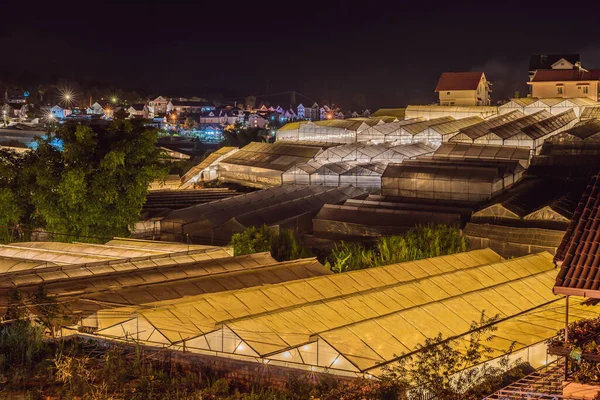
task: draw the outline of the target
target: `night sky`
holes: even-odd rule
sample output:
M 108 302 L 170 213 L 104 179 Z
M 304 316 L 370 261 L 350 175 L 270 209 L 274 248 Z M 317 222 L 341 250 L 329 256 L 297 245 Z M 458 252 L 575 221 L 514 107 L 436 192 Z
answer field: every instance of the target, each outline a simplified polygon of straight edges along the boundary
M 581 53 L 583 67 L 600 69 L 600 25 L 597 21 L 600 7 L 593 3 L 563 2 L 557 7 L 548 2 L 507 3 L 503 2 L 456 3 L 412 2 L 350 2 L 292 1 L 262 2 L 200 1 L 195 4 L 161 3 L 155 6 L 144 4 L 121 5 L 102 2 L 47 2 L 29 7 L 25 3 L 13 2 L 0 10 L 0 81 L 73 79 L 83 83 L 109 83 L 151 94 L 182 95 L 218 93 L 226 97 L 267 94 L 294 90 L 315 100 L 327 100 L 349 106 L 365 100 L 369 108 L 401 106 L 411 103 L 429 103 L 435 100 L 434 89 L 441 71 L 484 71 L 493 84 L 493 101 L 511 96 L 516 89 L 525 94 L 529 56 L 533 53 Z

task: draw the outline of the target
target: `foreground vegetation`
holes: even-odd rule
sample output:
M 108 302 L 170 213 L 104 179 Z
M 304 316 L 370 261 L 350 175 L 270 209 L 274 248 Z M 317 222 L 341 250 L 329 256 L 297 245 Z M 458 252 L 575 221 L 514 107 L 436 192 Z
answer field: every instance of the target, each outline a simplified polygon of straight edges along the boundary
M 502 360 L 499 367 L 468 369 L 472 365 L 489 360 L 493 351 L 487 344 L 494 336 L 496 318 L 486 318 L 482 315 L 481 320 L 473 324 L 471 335 L 461 340 L 439 336 L 425 341 L 412 356 L 404 357 L 394 364 L 385 367 L 381 379 L 365 378 L 342 383 L 332 377 L 300 373 L 289 378 L 285 387 L 276 387 L 269 384 L 266 376 L 257 376 L 249 381 L 226 379 L 222 373 L 200 365 L 181 365 L 152 357 L 141 347 L 116 345 L 111 347 L 99 346 L 95 342 L 83 340 L 44 341 L 44 328 L 21 318 L 0 328 L 0 398 L 20 398 L 39 399 L 45 398 L 68 399 L 79 398 L 100 400 L 117 399 L 163 399 L 304 400 L 315 398 L 323 400 L 418 400 L 426 392 L 441 400 L 474 400 L 479 399 L 531 371 L 527 364 L 509 363 L 507 359 Z M 460 351 L 465 345 L 468 351 Z
M 443 225 L 426 225 L 417 227 L 403 235 L 379 238 L 375 245 L 369 246 L 359 243 L 339 242 L 329 254 L 321 257 L 325 265 L 335 272 L 343 272 L 386 265 L 463 252 L 467 250 L 468 243 L 466 238 L 462 236 L 457 228 Z M 304 248 L 297 236 L 290 230 L 274 231 L 265 226 L 258 228 L 252 227 L 243 232 L 234 235 L 231 244 L 234 248 L 235 256 L 270 251 L 274 258 L 281 262 L 311 256 L 310 250 Z

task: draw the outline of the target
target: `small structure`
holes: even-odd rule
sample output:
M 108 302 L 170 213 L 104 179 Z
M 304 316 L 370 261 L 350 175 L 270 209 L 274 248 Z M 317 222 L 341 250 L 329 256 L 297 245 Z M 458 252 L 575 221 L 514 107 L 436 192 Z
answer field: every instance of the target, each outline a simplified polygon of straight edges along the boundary
M 490 106 L 491 83 L 488 82 L 483 72 L 443 72 L 434 91 L 439 94 L 439 104 L 442 106 Z

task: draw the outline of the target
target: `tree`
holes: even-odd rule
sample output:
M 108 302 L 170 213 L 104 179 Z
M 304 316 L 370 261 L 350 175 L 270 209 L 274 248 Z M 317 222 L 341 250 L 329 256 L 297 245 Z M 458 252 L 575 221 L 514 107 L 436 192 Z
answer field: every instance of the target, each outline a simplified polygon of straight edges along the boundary
M 37 139 L 38 147 L 25 156 L 22 178 L 30 201 L 41 220 L 40 225 L 52 232 L 69 233 L 57 239 L 62 240 L 98 241 L 104 238 L 129 234 L 130 227 L 138 220 L 150 183 L 155 179 L 167 176 L 165 169 L 159 162 L 161 152 L 155 145 L 158 135 L 156 130 L 146 128 L 139 122 L 116 118 L 108 127 L 93 127 L 68 123 L 61 126 L 54 136 L 63 142 L 63 151 L 52 144 L 53 137 Z
M 189 117 L 187 117 L 184 123 L 183 128 L 185 130 L 189 131 L 195 129 L 198 125 L 197 121 Z
M 418 345 L 411 355 L 403 357 L 393 366 L 384 367 L 383 381 L 393 382 L 395 387 L 413 388 L 405 394 L 407 400 L 430 398 L 449 400 L 478 400 L 493 391 L 499 389 L 505 376 L 510 370 L 523 367 L 522 362 L 510 363 L 506 355 L 496 367 L 491 367 L 483 363 L 492 359 L 495 351 L 489 344 L 495 337 L 494 333 L 497 329 L 495 324 L 498 320 L 498 316 L 487 318 L 483 312 L 479 321 L 472 321 L 469 335 L 464 338 L 448 338 L 439 333 L 436 337 L 426 339 L 423 343 Z M 514 344 L 507 349 L 506 354 L 512 352 Z M 513 376 L 514 380 L 521 376 Z
M 254 109 L 254 108 L 256 105 L 256 97 L 252 95 L 246 97 L 245 102 L 246 109 Z

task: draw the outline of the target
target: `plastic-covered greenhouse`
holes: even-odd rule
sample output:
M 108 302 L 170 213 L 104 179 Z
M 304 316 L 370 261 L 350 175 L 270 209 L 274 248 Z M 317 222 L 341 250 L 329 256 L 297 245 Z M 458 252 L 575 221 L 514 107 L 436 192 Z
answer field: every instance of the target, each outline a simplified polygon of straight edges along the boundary
M 600 142 L 600 120 L 594 118 L 592 119 L 583 120 L 579 122 L 571 128 L 555 135 L 550 138 L 549 140 L 554 143 L 563 143 L 587 141 L 592 142 Z
M 282 178 L 283 183 L 287 184 L 310 185 L 310 175 L 323 165 L 319 162 L 315 161 L 307 161 L 309 162 L 300 163 L 295 165 L 283 173 Z
M 336 187 L 340 186 L 340 175 L 345 172 L 349 170 L 354 166 L 350 164 L 342 161 L 337 162 L 325 164 L 318 168 L 312 173 L 310 175 L 310 181 L 311 185 L 318 185 Z
M 381 188 L 381 177 L 387 166 L 387 163 L 373 162 L 374 163 L 358 164 L 339 175 L 339 184 L 342 186 L 349 185 L 366 190 L 376 190 Z
M 600 119 L 600 105 L 596 105 L 598 106 L 590 106 L 584 107 L 584 108 L 581 115 L 580 116 L 581 120 L 594 119 Z
M 343 205 L 324 205 L 313 220 L 313 232 L 316 237 L 336 240 L 360 240 L 366 237 L 377 237 L 401 234 L 408 231 L 418 225 L 436 224 L 453 225 L 459 226 L 461 220 L 459 214 L 444 212 L 425 211 L 416 209 L 398 209 L 394 207 L 374 207 L 370 205 L 364 206 L 360 202 L 352 204 L 347 202 Z
M 443 142 L 447 142 L 450 138 L 459 133 L 460 129 L 479 123 L 483 121 L 482 117 L 475 116 L 461 119 L 444 122 L 430 126 L 421 132 L 415 135 L 413 139 L 415 141 L 421 141 L 439 145 Z
M 448 116 L 444 116 L 438 118 L 427 120 L 422 121 L 411 124 L 405 125 L 400 128 L 400 138 L 399 143 L 402 144 L 414 143 L 420 140 L 422 141 L 426 140 L 423 133 L 430 127 L 436 125 L 455 121 L 454 117 Z
M 185 239 L 195 242 L 224 244 L 229 243 L 233 234 L 243 231 L 249 227 L 266 225 L 274 229 L 290 229 L 300 232 L 310 231 L 312 227 L 312 218 L 324 204 L 342 202 L 347 199 L 364 195 L 362 190 L 352 187 L 344 187 L 334 188 L 319 186 L 306 186 L 284 185 L 221 200 L 175 211 L 166 216 L 161 222 L 161 236 L 168 239 L 181 240 Z
M 574 194 L 568 195 L 574 186 L 555 180 L 533 178 L 524 180 L 510 190 L 495 198 L 488 204 L 473 214 L 473 220 L 482 221 L 480 220 L 492 221 L 500 219 L 509 219 L 513 220 L 522 219 L 533 221 L 545 221 L 554 223 L 558 222 L 565 228 L 573 214 L 577 204 L 576 200 L 578 196 Z
M 518 160 L 524 168 L 528 167 L 531 155 L 529 149 L 522 147 L 503 146 L 478 144 L 456 143 L 443 143 L 436 151 L 433 156 L 434 158 L 469 159 L 481 159 L 504 160 Z
M 401 196 L 430 199 L 461 200 L 476 202 L 487 200 L 505 190 L 521 178 L 524 169 L 517 160 L 447 160 L 432 159 L 428 160 L 409 160 L 400 165 L 394 164 L 389 164 L 382 177 L 382 195 Z
M 522 127 L 519 132 L 509 137 L 503 138 L 503 144 L 507 145 L 528 147 L 538 155 L 545 140 L 556 134 L 573 127 L 578 120 L 573 110 L 569 110 L 560 114 L 554 115 L 529 125 Z
M 327 276 L 323 276 L 240 290 L 194 296 L 174 301 L 150 303 L 143 306 L 99 311 L 89 320 L 96 336 L 109 340 L 132 341 L 146 345 L 255 363 L 284 366 L 307 371 L 325 372 L 349 376 L 378 376 L 383 366 L 392 364 L 405 354 L 410 353 L 426 340 L 439 334 L 457 338 L 462 346 L 484 310 L 491 315 L 499 314 L 494 339 L 485 344 L 493 350 L 493 357 L 501 357 L 512 351 L 536 368 L 547 361 L 546 351 L 537 351 L 535 346 L 554 336 L 564 323 L 564 308 L 556 306 L 563 298 L 552 293 L 556 273 L 551 254 L 544 253 L 508 260 L 500 260 L 497 254 L 487 249 Z M 569 310 L 572 320 L 598 315 L 600 306 L 585 306 L 577 304 Z
M 469 240 L 469 244 L 471 248 L 489 248 L 493 249 L 506 257 L 517 257 L 532 253 L 538 253 L 542 251 L 546 251 L 554 255 L 566 231 L 562 230 L 546 229 L 531 227 L 517 227 L 484 223 L 469 222 L 464 229 L 464 234 Z
M 552 113 L 552 108 L 560 103 L 564 101 L 564 98 L 539 98 L 532 103 L 527 105 L 524 109 L 524 114 L 532 114 L 540 111 L 545 110 Z
M 449 116 L 459 119 L 476 116 L 485 119 L 498 114 L 498 107 L 492 106 L 473 106 L 469 107 L 455 106 L 423 105 L 410 105 L 406 108 L 405 115 L 406 119 L 423 117 L 426 120 Z
M 0 287 L 1 308 L 8 304 L 8 297 L 16 288 L 24 294 L 32 292 L 42 285 L 48 293 L 69 310 L 70 315 L 80 318 L 100 309 L 119 306 L 136 305 L 152 301 L 177 299 L 185 296 L 282 282 L 287 280 L 332 274 L 314 258 L 279 263 L 266 252 L 234 257 L 229 254 L 229 250 L 216 248 L 205 250 L 191 250 L 168 254 L 163 254 L 61 266 L 51 265 L 46 266 L 40 265 L 35 268 L 5 271 Z
M 220 161 L 238 151 L 237 147 L 225 146 L 211 153 L 197 165 L 191 168 L 181 179 L 181 188 L 184 189 L 192 185 L 198 181 L 208 181 L 217 179 L 218 175 L 218 164 Z
M 295 142 L 277 142 L 273 144 L 263 143 L 250 143 L 239 151 L 221 161 L 219 165 L 219 179 L 224 181 L 237 182 L 258 187 L 266 187 L 280 185 L 282 181 L 282 173 L 298 163 L 307 162 L 326 148 L 321 144 L 314 145 Z
M 357 134 L 357 141 L 360 142 L 384 143 L 399 142 L 404 142 L 412 140 L 409 137 L 401 135 L 401 126 L 409 125 L 425 120 L 421 117 L 418 118 L 408 119 L 384 124 L 376 125 L 362 131 Z
M 349 119 L 345 120 L 329 120 L 312 122 L 308 122 L 300 125 L 298 129 L 298 140 L 303 141 L 317 141 L 331 143 L 351 143 L 356 141 L 357 133 L 368 128 L 373 125 L 381 121 L 378 120 L 356 120 Z
M 521 112 L 525 114 L 525 107 L 537 101 L 537 98 L 526 97 L 524 98 L 516 98 L 510 99 L 510 101 L 506 103 L 499 106 L 498 111 L 499 114 L 506 114 L 516 110 Z
M 517 110 L 501 115 L 492 117 L 480 123 L 472 125 L 468 127 L 460 129 L 458 134 L 449 139 L 450 142 L 472 143 L 491 144 L 502 145 L 502 139 L 490 132 L 490 129 L 523 117 L 523 113 Z

